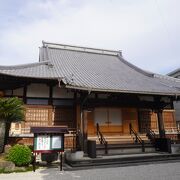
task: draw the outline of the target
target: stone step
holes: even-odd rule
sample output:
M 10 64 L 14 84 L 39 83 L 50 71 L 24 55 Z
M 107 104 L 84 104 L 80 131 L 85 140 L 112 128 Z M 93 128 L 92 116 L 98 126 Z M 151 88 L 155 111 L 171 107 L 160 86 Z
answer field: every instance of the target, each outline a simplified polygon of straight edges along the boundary
M 103 135 L 105 139 L 112 139 L 110 138 L 117 139 L 122 139 L 131 138 L 134 136 L 129 134 L 127 135 Z M 139 134 L 140 137 L 143 138 L 147 139 L 148 137 L 144 134 Z M 93 139 L 97 138 L 97 136 L 89 136 L 88 139 Z
M 109 143 L 107 144 L 116 144 L 120 143 L 118 144 L 128 143 L 132 143 L 136 140 L 135 139 L 133 136 L 129 135 L 116 135 L 112 136 L 104 136 L 105 140 Z M 99 140 L 97 136 L 92 136 L 87 138 L 90 140 L 95 140 L 97 144 L 99 144 Z M 141 139 L 147 142 L 149 142 L 149 139 L 144 135 L 139 136 L 141 137 Z
M 100 156 L 96 158 L 92 159 L 90 158 L 86 158 L 81 160 L 71 161 L 67 161 L 65 162 L 69 165 L 67 169 L 65 170 L 75 170 L 88 169 L 102 167 L 117 167 L 124 166 L 145 164 L 154 163 L 158 163 L 174 161 L 180 161 L 180 154 L 159 153 L 158 153 L 139 153 L 141 154 L 126 155 L 122 155 L 104 156 Z
M 112 155 L 123 154 L 131 154 L 142 153 L 142 145 L 139 143 L 128 143 L 126 144 L 109 144 L 107 145 L 108 153 L 108 154 Z M 104 155 L 105 153 L 105 146 L 102 144 L 97 144 L 96 147 L 96 154 L 99 155 Z M 148 143 L 145 143 L 144 148 L 145 146 L 145 152 L 156 152 L 155 148 L 152 144 Z
M 128 143 L 126 144 L 108 144 L 108 148 L 129 148 L 139 147 L 143 146 L 139 143 Z M 154 146 L 150 143 L 145 143 L 144 146 L 147 147 L 152 147 Z M 104 145 L 102 144 L 98 144 L 97 143 L 96 148 L 104 148 Z

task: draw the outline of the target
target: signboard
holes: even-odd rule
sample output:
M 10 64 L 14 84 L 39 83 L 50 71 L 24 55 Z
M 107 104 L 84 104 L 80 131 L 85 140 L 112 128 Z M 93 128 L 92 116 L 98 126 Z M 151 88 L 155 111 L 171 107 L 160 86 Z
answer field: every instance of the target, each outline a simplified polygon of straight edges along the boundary
M 62 136 L 56 136 L 58 135 L 54 136 L 56 135 L 52 136 L 52 149 L 61 149 L 62 147 Z
M 64 150 L 64 135 L 62 134 L 36 134 L 34 140 L 34 151 L 62 151 Z
M 39 135 L 37 136 L 36 145 L 36 150 L 50 150 L 50 135 Z
M 34 149 L 33 154 L 34 152 L 33 161 L 33 169 L 35 172 L 36 154 L 41 153 L 46 153 L 44 154 L 58 152 L 60 155 L 60 169 L 62 172 L 62 161 L 63 163 L 62 157 L 63 159 L 62 153 L 64 150 L 64 134 L 69 132 L 67 126 L 49 126 L 47 127 L 31 127 L 31 128 L 30 132 L 34 134 L 34 139 L 33 146 L 34 144 Z

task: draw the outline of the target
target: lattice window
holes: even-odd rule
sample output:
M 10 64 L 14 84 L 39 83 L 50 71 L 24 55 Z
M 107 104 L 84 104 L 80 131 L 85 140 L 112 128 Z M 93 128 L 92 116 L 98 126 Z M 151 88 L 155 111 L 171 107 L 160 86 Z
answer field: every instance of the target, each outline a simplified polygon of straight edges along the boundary
M 69 127 L 74 127 L 76 126 L 74 122 L 75 116 L 74 109 L 72 108 L 56 108 L 54 112 L 54 125 L 67 125 Z
M 176 123 L 174 117 L 174 112 L 168 111 L 170 112 L 163 112 L 164 125 L 165 129 L 169 129 L 174 128 L 176 127 Z
M 30 127 L 33 126 L 45 126 L 52 125 L 52 108 L 43 106 L 42 107 L 40 106 L 30 106 L 32 107 L 27 107 L 26 109 L 25 122 L 22 122 L 22 130 L 23 132 L 23 128 L 26 133 L 29 132 Z
M 140 111 L 139 114 L 139 126 L 140 132 L 144 133 L 147 132 L 147 129 L 150 129 L 152 124 L 151 123 L 151 114 L 149 113 L 152 113 L 148 110 L 142 110 L 144 111 Z

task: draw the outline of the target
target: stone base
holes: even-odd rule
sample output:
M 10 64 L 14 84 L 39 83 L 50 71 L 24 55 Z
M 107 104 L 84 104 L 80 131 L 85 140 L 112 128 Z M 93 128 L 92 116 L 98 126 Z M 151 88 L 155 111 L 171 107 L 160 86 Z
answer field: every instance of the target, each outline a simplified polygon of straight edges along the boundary
M 180 144 L 172 144 L 171 146 L 171 150 L 172 154 L 180 153 Z
M 69 161 L 74 161 L 83 159 L 84 155 L 84 152 L 82 151 L 70 152 L 72 151 L 66 151 L 65 154 L 65 159 L 67 159 Z
M 15 170 L 15 164 L 13 162 L 7 161 L 1 161 L 0 164 L 0 169 L 4 169 L 5 172 L 10 172 Z

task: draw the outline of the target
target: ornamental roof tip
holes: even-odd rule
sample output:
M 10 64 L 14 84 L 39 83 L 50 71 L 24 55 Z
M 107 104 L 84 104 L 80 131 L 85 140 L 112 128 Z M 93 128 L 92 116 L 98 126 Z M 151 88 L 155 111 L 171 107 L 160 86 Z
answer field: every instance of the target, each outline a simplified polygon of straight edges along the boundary
M 179 72 L 180 72 L 180 68 L 178 68 L 172 71 L 167 74 L 169 76 L 171 76 Z
M 74 75 L 72 73 L 68 78 L 67 76 L 62 79 L 63 81 L 64 82 L 66 83 L 64 84 L 72 85 L 76 84 L 74 82 Z
M 51 68 L 53 68 L 54 65 L 49 61 L 46 61 L 45 64 L 46 65 Z

